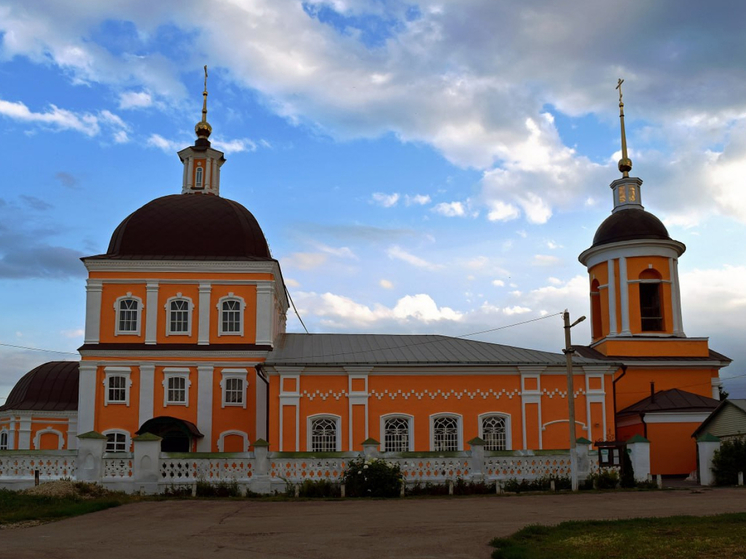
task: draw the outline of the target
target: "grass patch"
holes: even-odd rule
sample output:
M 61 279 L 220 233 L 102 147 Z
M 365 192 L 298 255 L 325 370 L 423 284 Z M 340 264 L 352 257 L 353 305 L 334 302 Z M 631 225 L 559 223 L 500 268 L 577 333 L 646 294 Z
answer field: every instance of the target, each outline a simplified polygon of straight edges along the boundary
M 626 559 L 698 559 L 702 558 L 733 559 L 746 557 L 746 512 L 702 517 L 683 516 L 664 518 L 649 518 L 609 521 L 564 522 L 554 527 L 535 525 L 529 526 L 506 538 L 495 538 L 490 543 L 495 549 L 492 559 L 590 559 L 603 558 Z
M 76 516 L 115 507 L 125 503 L 132 502 L 133 498 L 123 494 L 111 494 L 104 496 L 89 497 L 71 496 L 30 495 L 0 488 L 0 525 L 6 525 L 28 521 L 47 521 Z

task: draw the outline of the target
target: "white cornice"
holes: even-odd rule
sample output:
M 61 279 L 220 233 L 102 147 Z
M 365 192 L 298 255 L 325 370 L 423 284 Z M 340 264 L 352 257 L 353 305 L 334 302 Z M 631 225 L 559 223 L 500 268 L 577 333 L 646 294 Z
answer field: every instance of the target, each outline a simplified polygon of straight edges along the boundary
M 78 352 L 84 357 L 90 359 L 115 357 L 117 358 L 128 357 L 134 360 L 151 362 L 158 359 L 164 360 L 163 356 L 158 354 L 167 353 L 169 357 L 174 358 L 188 357 L 193 358 L 200 357 L 199 361 L 213 361 L 217 358 L 254 358 L 263 360 L 271 353 L 268 351 L 262 351 L 236 350 L 232 351 L 228 350 L 212 351 L 186 350 L 170 350 L 165 347 L 163 351 L 121 350 L 84 350 Z
M 577 258 L 587 269 L 614 258 L 627 257 L 659 256 L 667 258 L 677 258 L 683 254 L 686 248 L 684 244 L 678 241 L 662 239 L 637 239 L 605 244 L 589 248 L 582 252 Z
M 279 263 L 275 260 L 227 260 L 223 261 L 197 260 L 138 260 L 86 258 L 82 260 L 89 272 L 120 272 L 124 271 L 134 273 L 140 272 L 149 273 L 154 271 L 175 272 L 186 272 L 209 273 L 213 272 L 228 273 L 280 273 Z

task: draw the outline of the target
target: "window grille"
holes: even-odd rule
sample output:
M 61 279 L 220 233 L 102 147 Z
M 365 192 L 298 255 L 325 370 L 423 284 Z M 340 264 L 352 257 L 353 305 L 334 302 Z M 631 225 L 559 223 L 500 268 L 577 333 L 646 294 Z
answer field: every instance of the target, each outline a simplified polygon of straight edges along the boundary
M 168 394 L 167 401 L 170 403 L 186 403 L 186 379 L 183 377 L 170 377 L 168 380 Z
M 240 333 L 240 314 L 241 316 L 240 302 L 236 300 L 229 300 L 222 303 L 222 314 L 221 318 L 222 324 L 222 333 Z
M 486 443 L 484 449 L 491 451 L 506 450 L 506 428 L 505 419 L 500 416 L 489 416 L 482 419 L 482 437 Z
M 321 418 L 312 420 L 311 437 L 311 452 L 335 452 L 337 449 L 337 423 L 334 419 L 328 418 Z
M 138 301 L 134 299 L 124 299 L 119 302 L 119 332 L 138 332 L 138 314 L 139 310 L 138 305 Z
M 126 402 L 126 377 L 122 376 L 110 376 L 108 384 L 108 402 Z
M 391 452 L 405 452 L 409 450 L 409 421 L 407 418 L 398 417 L 394 418 L 389 418 L 385 420 L 384 433 L 384 451 Z
M 439 417 L 434 419 L 433 424 L 433 442 L 435 451 L 458 451 L 458 436 L 459 432 L 457 419 L 453 417 Z
M 234 404 L 243 404 L 243 379 L 237 378 L 229 378 L 225 380 L 225 403 Z
M 189 303 L 185 300 L 175 300 L 170 303 L 170 316 L 169 325 L 170 333 L 188 333 L 189 329 Z
M 105 451 L 108 452 L 127 452 L 127 438 L 126 434 L 122 433 L 109 433 L 106 435 L 107 441 Z

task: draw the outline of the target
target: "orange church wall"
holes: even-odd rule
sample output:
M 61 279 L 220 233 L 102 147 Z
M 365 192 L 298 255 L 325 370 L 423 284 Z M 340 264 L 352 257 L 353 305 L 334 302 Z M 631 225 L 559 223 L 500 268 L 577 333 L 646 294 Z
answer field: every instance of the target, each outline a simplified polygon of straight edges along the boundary
M 255 285 L 213 285 L 211 295 L 210 311 L 211 315 L 210 320 L 210 344 L 256 343 L 256 294 L 257 290 Z M 218 335 L 219 329 L 219 322 L 220 316 L 218 307 L 219 301 L 222 297 L 227 297 L 231 292 L 235 296 L 243 298 L 245 304 L 243 320 L 243 335 Z
M 651 392 L 650 381 L 655 382 L 655 392 L 676 388 L 707 397 L 712 397 L 711 378 L 717 377 L 717 371 L 712 369 L 650 369 L 629 367 L 626 374 L 617 384 L 616 392 L 617 402 L 617 411 L 621 411 L 626 407 L 635 403 L 649 396 Z
M 636 435 L 643 436 L 644 438 L 644 426 L 640 423 L 635 423 L 635 424 L 622 427 L 618 427 L 617 432 L 617 440 L 624 442 L 627 441 Z
M 325 376 L 301 377 L 300 386 L 300 391 L 310 393 L 314 395 L 313 401 L 307 396 L 299 398 L 299 436 L 300 450 L 307 451 L 307 438 L 308 434 L 307 421 L 310 416 L 321 414 L 341 417 L 341 451 L 349 451 L 349 400 L 345 395 L 348 389 L 348 377 L 344 375 L 330 375 Z M 294 445 L 294 436 L 292 442 L 285 439 L 285 447 L 290 442 Z M 315 390 L 319 390 L 320 394 L 315 394 Z M 326 395 L 326 399 L 322 399 L 322 395 Z M 337 400 L 336 395 L 341 395 Z
M 165 378 L 164 373 L 164 367 L 156 367 L 154 375 L 153 398 L 154 406 L 153 417 L 168 416 L 188 421 L 197 424 L 198 371 L 194 367 L 190 367 L 189 380 L 192 384 L 188 389 L 188 406 L 170 404 L 164 406 L 164 393 L 166 389 L 163 384 Z
M 367 438 L 365 430 L 366 414 L 365 405 L 352 405 L 352 450 L 362 450 L 362 442 Z
M 158 302 L 158 315 L 157 344 L 180 343 L 197 343 L 198 338 L 199 322 L 199 289 L 198 284 L 161 284 L 159 287 Z M 190 299 L 193 306 L 191 317 L 191 335 L 174 334 L 166 335 L 168 328 L 168 313 L 166 307 L 167 303 L 170 298 L 176 297 L 179 292 L 184 297 Z
M 593 320 L 600 324 L 600 332 L 604 335 L 608 334 L 610 328 L 608 311 L 609 305 L 608 280 L 608 269 L 606 263 L 602 263 L 592 267 L 589 271 L 589 275 L 590 283 L 597 279 L 599 286 L 608 286 L 599 289 L 599 315 L 597 319 L 594 315 Z
M 99 367 L 96 376 L 96 410 L 94 422 L 94 430 L 100 433 L 112 429 L 122 429 L 134 434 L 139 429 L 139 401 L 140 379 L 139 367 L 132 367 L 130 377 L 131 383 L 129 395 L 129 406 L 122 403 L 112 403 L 105 405 L 104 367 Z
M 238 430 L 247 433 L 251 445 L 256 437 L 256 370 L 250 367 L 246 376 L 247 387 L 245 392 L 246 402 L 246 407 L 238 406 L 223 406 L 223 395 L 220 383 L 223 378 L 221 372 L 224 368 L 216 367 L 213 375 L 212 428 L 212 451 L 216 453 L 218 439 L 221 433 L 231 430 Z
M 68 417 L 31 417 L 30 446 L 33 450 L 35 441 L 39 432 L 51 429 L 62 433 L 62 449 L 67 448 L 68 442 Z M 58 450 L 60 437 L 56 433 L 48 432 L 39 434 L 39 450 Z M 18 440 L 16 435 L 16 441 Z
M 100 343 L 144 343 L 146 318 L 148 312 L 152 312 L 154 309 L 149 309 L 146 303 L 146 285 L 144 284 L 104 284 L 102 291 Z M 115 335 L 116 329 L 116 321 L 117 313 L 115 307 L 117 298 L 126 296 L 129 291 L 134 296 L 140 298 L 145 308 L 142 311 L 140 318 L 140 335 L 128 334 Z
M 651 339 L 644 340 L 634 339 L 607 339 L 593 347 L 605 355 L 613 356 L 646 357 L 709 357 L 708 343 L 706 339 L 670 339 Z
M 700 422 L 685 423 L 648 424 L 647 431 L 650 442 L 651 464 L 651 472 L 654 476 L 658 474 L 667 475 L 675 475 L 688 474 L 696 469 L 696 444 L 691 435 L 699 426 Z

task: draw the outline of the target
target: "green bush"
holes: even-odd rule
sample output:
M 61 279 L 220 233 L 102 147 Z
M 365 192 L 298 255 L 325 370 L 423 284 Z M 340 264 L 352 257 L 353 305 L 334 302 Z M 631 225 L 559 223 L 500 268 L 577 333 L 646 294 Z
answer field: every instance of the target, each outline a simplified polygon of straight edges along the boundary
M 326 479 L 321 479 L 315 480 L 307 479 L 300 485 L 299 492 L 299 496 L 305 498 L 326 498 L 341 497 L 340 485 L 338 484 Z M 294 496 L 294 488 L 289 488 L 288 492 L 292 491 Z
M 530 491 L 551 491 L 551 482 L 555 481 L 555 490 L 568 490 L 572 487 L 570 478 L 554 474 L 547 476 L 543 476 L 534 480 L 520 480 L 513 478 L 506 481 L 503 486 L 504 491 L 518 493 Z
M 215 483 L 202 480 L 196 482 L 196 495 L 199 497 L 237 497 L 241 494 L 238 484 L 235 480 L 229 481 L 222 481 Z
M 746 472 L 746 439 L 738 439 L 724 440 L 719 450 L 714 453 L 712 469 L 715 479 L 716 485 L 733 485 L 737 484 L 737 480 L 738 472 Z
M 459 477 L 454 484 L 454 495 L 475 495 L 495 493 L 495 484 L 482 481 L 477 482 L 475 481 L 466 481 Z
M 634 488 L 636 485 L 633 466 L 628 452 L 624 451 L 622 454 L 622 458 L 623 462 L 622 467 L 622 472 L 620 482 L 620 486 L 623 488 Z
M 405 496 L 439 496 L 448 495 L 448 488 L 446 484 L 435 484 L 428 482 L 424 484 L 419 481 L 412 485 L 405 487 Z
M 394 463 L 390 463 L 383 459 L 370 459 L 358 458 L 350 461 L 343 479 L 346 489 L 346 495 L 350 497 L 396 497 L 400 495 L 402 476 L 399 465 Z
M 615 489 L 619 482 L 619 475 L 615 470 L 609 469 L 601 470 L 597 473 L 591 474 L 590 479 L 596 489 Z

